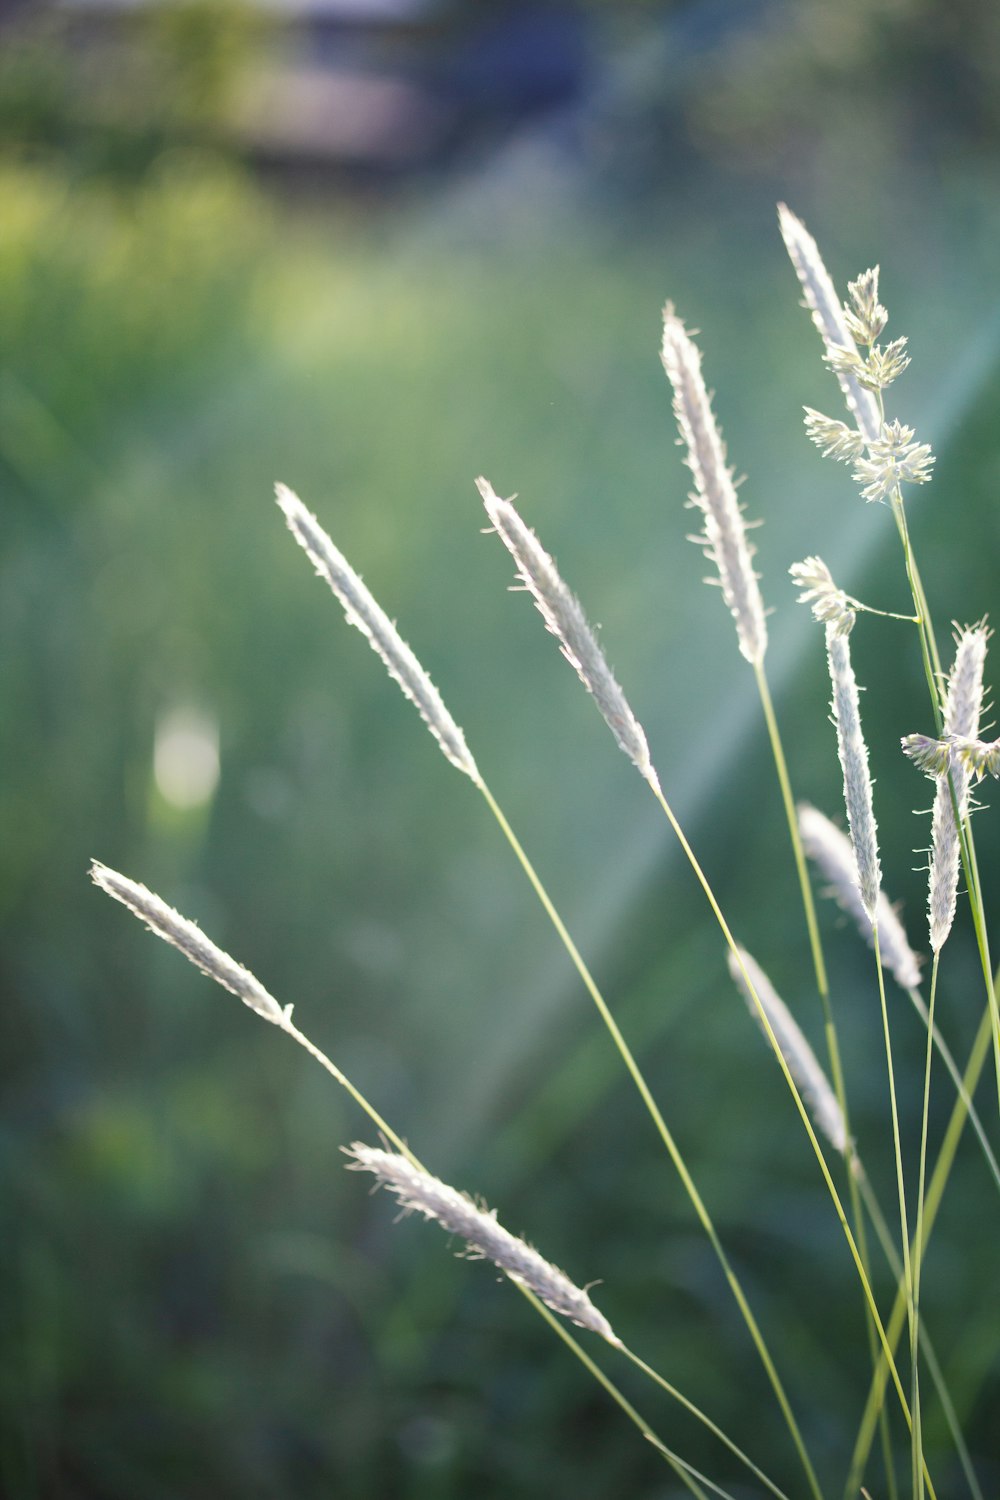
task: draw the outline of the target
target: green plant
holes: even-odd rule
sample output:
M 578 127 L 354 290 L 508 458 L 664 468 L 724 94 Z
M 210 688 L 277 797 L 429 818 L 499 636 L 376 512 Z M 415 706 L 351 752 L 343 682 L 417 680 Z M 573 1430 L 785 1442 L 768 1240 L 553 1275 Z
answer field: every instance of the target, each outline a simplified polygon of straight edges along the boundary
M 933 1382 L 972 1495 L 982 1495 L 920 1307 L 924 1256 L 966 1121 L 971 1119 L 995 1182 L 1000 1178 L 987 1133 L 972 1101 L 992 1043 L 1000 1098 L 1000 1023 L 969 811 L 971 778 L 995 766 L 995 748 L 979 741 L 987 634 L 984 625 L 959 630 L 954 667 L 946 677 L 908 533 L 902 484 L 927 482 L 933 458 L 908 427 L 885 418 L 882 392 L 906 367 L 905 340 L 879 345 L 887 314 L 878 301 L 878 272 L 869 271 L 850 286 L 850 302 L 841 307 L 814 243 L 799 221 L 782 207 L 781 230 L 850 413 L 850 424 L 807 410 L 807 431 L 827 455 L 850 463 L 864 499 L 888 505 L 898 530 L 914 614 L 893 617 L 916 627 L 936 732 L 903 745 L 936 782 L 929 905 L 933 959 L 928 1003 L 921 1000 L 917 960 L 882 890 L 873 791 L 848 638 L 859 612 L 888 615 L 844 594 L 818 557 L 793 567 L 793 574 L 824 628 L 850 841 L 815 809 L 797 808 L 764 667 L 767 644 L 766 618 L 735 487 L 701 373 L 701 356 L 669 303 L 664 318 L 663 359 L 704 525 L 703 544 L 735 622 L 741 652 L 754 671 L 777 772 L 826 1032 L 829 1080 L 800 1028 L 752 956 L 736 941 L 716 896 L 663 790 L 646 738 L 581 609 L 534 533 L 484 478 L 476 481 L 491 524 L 516 562 L 517 574 L 623 750 L 647 783 L 684 851 L 728 946 L 730 971 L 770 1045 L 808 1139 L 855 1266 L 868 1328 L 872 1384 L 844 1486 L 845 1497 L 861 1492 L 876 1426 L 881 1433 L 885 1491 L 898 1494 L 893 1419 L 883 1397 L 890 1381 L 908 1436 L 912 1495 L 934 1497 L 933 1458 L 925 1452 L 921 1361 Z M 355 1144 L 347 1153 L 410 1208 L 437 1219 L 505 1272 L 669 1463 L 677 1478 L 695 1495 L 730 1493 L 669 1448 L 553 1312 L 596 1334 L 686 1408 L 775 1496 L 787 1493 L 716 1424 L 627 1345 L 583 1291 L 475 1204 L 427 1173 L 402 1138 L 331 1061 L 293 1025 L 290 1014 L 249 974 L 146 888 L 97 864 L 93 879 L 204 970 L 309 1051 L 352 1096 L 384 1136 L 386 1150 Z M 425 721 L 446 757 L 483 795 L 600 1014 L 714 1251 L 777 1401 L 801 1467 L 800 1484 L 819 1500 L 833 1488 L 813 1463 L 786 1385 L 736 1269 L 642 1068 L 588 967 L 435 687 L 397 630 L 317 521 L 292 492 L 279 485 L 277 497 L 293 535 Z M 814 858 L 874 949 L 885 1052 L 899 1216 L 898 1237 L 890 1231 L 851 1131 L 844 1069 L 806 858 Z M 940 1035 L 935 1020 L 939 959 L 954 916 L 960 864 L 964 869 L 987 996 L 979 1035 L 962 1074 Z M 884 971 L 889 970 L 907 991 L 926 1028 L 915 1212 L 909 1198 Z M 957 1096 L 934 1168 L 927 1174 L 933 1047 L 938 1046 Z M 888 1319 L 877 1295 L 865 1216 L 886 1257 L 897 1291 Z M 908 1363 L 897 1358 L 903 1324 L 908 1328 Z M 834 1151 L 832 1164 L 816 1130 Z

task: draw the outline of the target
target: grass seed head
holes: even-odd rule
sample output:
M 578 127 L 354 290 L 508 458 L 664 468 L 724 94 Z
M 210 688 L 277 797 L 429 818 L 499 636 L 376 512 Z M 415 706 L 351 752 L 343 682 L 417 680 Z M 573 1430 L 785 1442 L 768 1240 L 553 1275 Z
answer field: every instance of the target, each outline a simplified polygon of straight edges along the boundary
M 878 899 L 881 879 L 868 752 L 861 728 L 858 688 L 851 663 L 848 639 L 833 621 L 826 624 L 826 643 L 833 693 L 832 706 L 838 741 L 838 751 L 844 779 L 845 801 L 856 862 L 860 895 L 868 916 L 873 923 L 877 920 Z
M 965 817 L 968 807 L 969 773 L 960 756 L 950 755 L 950 765 L 938 778 L 932 817 L 932 837 L 928 892 L 929 927 L 932 951 L 938 953 L 949 935 L 954 920 L 961 856 L 960 837 L 952 796 L 953 788 L 960 819 Z M 955 657 L 944 702 L 944 733 L 973 741 L 978 735 L 983 696 L 983 673 L 989 632 L 984 624 L 957 631 Z
M 557 638 L 562 652 L 592 697 L 621 750 L 625 753 L 655 791 L 660 786 L 650 758 L 646 737 L 610 668 L 578 601 L 563 581 L 551 556 L 544 550 L 533 531 L 524 522 L 510 500 L 500 498 L 486 479 L 479 477 L 476 484 L 493 527 L 515 561 L 521 586 L 531 595 L 550 633 Z
M 489 1260 L 517 1283 L 527 1288 L 550 1308 L 577 1325 L 594 1332 L 616 1347 L 621 1347 L 606 1318 L 596 1309 L 586 1291 L 577 1287 L 563 1272 L 543 1258 L 536 1250 L 498 1224 L 495 1212 L 479 1206 L 469 1197 L 422 1170 L 396 1153 L 355 1142 L 345 1152 L 352 1158 L 351 1169 L 370 1172 L 396 1198 L 405 1213 L 416 1211 L 438 1222 L 448 1232 L 465 1240 L 469 1257 Z
M 155 934 L 176 948 L 205 974 L 236 995 L 262 1018 L 280 1026 L 287 1021 L 286 1012 L 252 974 L 209 940 L 195 924 L 181 915 L 144 886 L 94 860 L 89 871 L 95 884 L 124 905 Z
M 416 707 L 448 760 L 476 784 L 481 786 L 481 778 L 462 731 L 447 710 L 436 687 L 392 622 L 377 603 L 360 577 L 351 567 L 315 517 L 292 491 L 279 483 L 276 487 L 276 497 L 294 537 L 312 562 L 318 576 L 325 580 L 342 605 L 347 620 L 365 636 L 405 695 Z
M 847 1139 L 844 1116 L 832 1087 L 802 1031 L 764 972 L 748 952 L 741 947 L 738 956 L 730 950 L 726 956 L 730 973 L 758 1024 L 760 1019 L 750 986 L 765 1013 L 786 1065 L 817 1125 L 841 1155 L 846 1151 Z
M 806 307 L 811 311 L 814 323 L 822 339 L 829 359 L 836 360 L 839 351 L 855 351 L 855 340 L 848 326 L 841 304 L 814 240 L 800 220 L 783 204 L 778 204 L 779 224 L 784 241 L 802 288 Z M 847 404 L 865 441 L 870 443 L 878 439 L 881 424 L 878 405 L 871 391 L 865 388 L 850 367 L 835 370 Z
M 714 416 L 701 369 L 701 355 L 670 303 L 665 307 L 661 358 L 673 391 L 673 408 L 695 487 L 689 499 L 704 515 L 704 533 L 694 539 L 717 568 L 724 598 L 736 625 L 740 651 L 749 662 L 757 664 L 763 660 L 767 645 L 765 613 L 752 560 L 754 551 L 747 536 L 747 525 L 737 498 L 733 472 L 726 462 L 726 450 Z
M 853 847 L 849 838 L 817 809 L 802 802 L 797 808 L 798 827 L 804 851 L 829 883 L 829 892 L 841 908 L 851 916 L 868 945 L 873 947 L 874 935 L 872 922 L 862 900 Z M 880 888 L 876 911 L 880 952 L 883 964 L 905 990 L 918 989 L 920 984 L 920 960 L 911 947 L 898 912 L 884 892 Z

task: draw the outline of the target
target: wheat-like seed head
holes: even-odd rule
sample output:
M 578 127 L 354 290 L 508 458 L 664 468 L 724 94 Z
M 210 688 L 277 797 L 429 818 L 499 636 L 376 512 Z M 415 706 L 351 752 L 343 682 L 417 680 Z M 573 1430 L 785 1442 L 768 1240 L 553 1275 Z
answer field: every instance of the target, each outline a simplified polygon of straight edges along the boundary
M 383 611 L 359 576 L 351 567 L 315 517 L 292 491 L 279 483 L 276 487 L 276 497 L 293 535 L 310 559 L 318 575 L 325 580 L 342 605 L 347 620 L 365 636 L 405 695 L 414 704 L 449 761 L 479 786 L 481 781 L 477 766 L 466 744 L 463 733 L 446 708 L 439 692 L 393 623 Z
M 947 773 L 938 777 L 932 820 L 932 849 L 929 875 L 928 904 L 931 947 L 935 953 L 939 952 L 951 930 L 956 908 L 960 861 L 960 838 L 951 792 L 953 786 L 960 818 L 965 816 L 968 805 L 969 773 L 960 756 L 951 756 L 951 787 Z M 973 741 L 978 736 L 983 694 L 983 677 L 988 634 L 985 624 L 956 632 L 956 652 L 944 704 L 944 733 Z
M 289 1015 L 251 973 L 208 939 L 196 924 L 181 915 L 144 886 L 94 860 L 89 871 L 95 884 L 127 907 L 158 936 L 176 948 L 205 974 L 236 995 L 262 1018 L 283 1027 Z
M 670 303 L 665 306 L 661 359 L 673 390 L 673 408 L 695 486 L 690 502 L 704 514 L 704 535 L 694 538 L 716 566 L 724 598 L 736 624 L 740 651 L 752 664 L 762 662 L 767 646 L 765 613 L 752 561 L 754 550 L 748 541 L 746 524 L 736 493 L 732 471 L 726 463 L 726 452 L 701 371 L 701 355 Z
M 856 619 L 856 613 L 846 593 L 836 585 L 826 564 L 817 555 L 790 566 L 789 572 L 800 591 L 799 602 L 810 604 L 814 618 L 821 623 L 833 623 L 841 634 L 850 634 Z
M 559 1269 L 544 1259 L 536 1250 L 498 1224 L 495 1213 L 477 1205 L 470 1197 L 445 1184 L 398 1154 L 356 1142 L 346 1149 L 353 1170 L 371 1171 L 380 1185 L 393 1193 L 405 1212 L 417 1211 L 439 1223 L 447 1232 L 465 1239 L 470 1257 L 490 1260 L 509 1277 L 532 1292 L 549 1307 L 572 1322 L 595 1333 L 616 1347 L 622 1347 L 605 1317 L 595 1308 L 586 1291 L 579 1288 Z
M 650 758 L 646 737 L 610 668 L 581 607 L 561 577 L 552 557 L 544 550 L 533 531 L 524 522 L 510 500 L 500 498 L 486 479 L 479 477 L 476 484 L 493 527 L 515 561 L 522 586 L 531 595 L 547 627 L 556 638 L 564 655 L 592 697 L 621 750 L 625 753 L 655 791 L 660 784 Z
M 838 351 L 857 351 L 842 307 L 815 241 L 798 218 L 783 204 L 779 204 L 778 210 L 781 233 L 803 290 L 805 304 L 811 312 L 814 323 L 822 339 L 829 358 L 833 361 L 843 357 Z M 867 443 L 875 442 L 880 437 L 881 425 L 878 405 L 871 391 L 865 388 L 849 368 L 835 370 L 845 399 L 862 435 Z
M 802 1031 L 764 972 L 749 953 L 740 946 L 738 958 L 731 950 L 726 954 L 730 973 L 758 1024 L 760 1017 L 750 989 L 751 985 L 765 1013 L 788 1069 L 817 1125 L 841 1155 L 846 1151 L 847 1135 L 843 1113 L 832 1087 Z
M 804 851 L 829 882 L 830 892 L 837 902 L 854 920 L 861 934 L 870 947 L 874 944 L 874 931 L 871 919 L 861 898 L 856 860 L 850 839 L 817 809 L 802 802 L 797 808 L 798 827 Z M 920 984 L 920 962 L 910 945 L 898 911 L 880 888 L 876 911 L 880 953 L 884 967 L 892 973 L 904 989 L 918 989 Z
M 867 748 L 861 726 L 857 683 L 852 669 L 848 637 L 841 633 L 835 621 L 826 624 L 826 641 L 829 667 L 833 689 L 832 709 L 838 738 L 838 751 L 844 778 L 845 801 L 857 867 L 860 895 L 870 920 L 876 922 L 881 877 Z

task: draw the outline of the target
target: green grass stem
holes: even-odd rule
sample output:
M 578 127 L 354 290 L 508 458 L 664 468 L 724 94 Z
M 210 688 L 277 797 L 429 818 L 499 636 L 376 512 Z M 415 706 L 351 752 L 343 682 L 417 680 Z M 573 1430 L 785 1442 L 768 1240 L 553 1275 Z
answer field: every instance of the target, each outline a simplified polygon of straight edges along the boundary
M 642 1072 L 608 1005 L 519 840 L 487 785 L 481 781 L 480 786 L 483 795 L 596 1007 L 670 1157 L 701 1225 L 707 1236 L 749 1332 L 785 1420 L 815 1500 L 822 1500 L 822 1491 L 787 1395 L 763 1335 L 705 1204 L 696 1186 L 682 1154 L 654 1098 Z
M 989 1011 L 984 1011 L 963 1078 L 964 1090 L 955 1103 L 927 1190 L 923 1217 L 921 1253 L 926 1252 L 968 1114 L 965 1100 L 974 1094 L 992 1044 L 992 1020 Z M 883 1356 L 873 1377 L 852 1457 L 851 1480 L 860 1480 L 867 1460 L 888 1373 L 886 1361 Z M 905 1283 L 901 1280 L 887 1327 L 887 1341 L 892 1351 L 896 1349 L 907 1311 Z

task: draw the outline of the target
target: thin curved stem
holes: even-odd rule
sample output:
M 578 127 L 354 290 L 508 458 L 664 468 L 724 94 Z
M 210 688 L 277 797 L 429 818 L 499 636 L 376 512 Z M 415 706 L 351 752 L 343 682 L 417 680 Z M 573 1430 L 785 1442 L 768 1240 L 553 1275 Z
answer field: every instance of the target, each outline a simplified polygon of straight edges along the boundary
M 996 1185 L 1000 1191 L 1000 1167 L 981 1118 L 973 1100 L 969 1095 L 953 1054 L 936 1023 L 930 1028 L 928 1006 L 917 989 L 909 989 L 906 993 L 925 1027 L 931 1031 L 934 1045 L 955 1087 L 956 1093 L 965 1106 L 969 1122 L 976 1134 L 984 1159 Z
M 508 1278 L 558 1334 L 590 1373 L 594 1376 L 646 1438 L 658 1449 L 692 1493 L 704 1499 L 703 1484 L 715 1493 L 723 1496 L 727 1494 L 684 1461 L 660 1439 L 606 1374 L 586 1352 L 561 1321 L 531 1290 L 518 1281 Z M 426 1170 L 416 1156 L 364 1096 L 322 1050 L 287 1018 L 281 1028 L 333 1077 L 375 1124 L 383 1136 L 420 1171 Z M 701 1422 L 782 1500 L 788 1499 L 714 1422 L 693 1403 L 649 1366 L 622 1346 L 623 1352 L 651 1379 Z
M 903 1272 L 910 1332 L 911 1358 L 911 1383 L 913 1419 L 911 1434 L 913 1489 L 915 1500 L 923 1500 L 921 1430 L 919 1399 L 919 1384 L 915 1361 L 916 1338 L 913 1281 L 909 1247 L 909 1232 L 893 1059 L 883 971 L 879 944 L 877 920 L 873 925 L 873 936 L 887 1068 L 895 1163 L 903 1261 Z
M 685 1397 L 668 1381 L 625 1345 L 620 1351 L 649 1378 L 686 1409 L 718 1439 L 779 1500 L 788 1500 L 787 1495 L 703 1412 Z
M 329 1057 L 292 1023 L 287 1017 L 281 1029 L 294 1040 L 331 1075 L 369 1117 L 383 1136 L 418 1169 L 425 1169 L 409 1148 L 403 1139 L 397 1135 L 380 1114 L 332 1061 Z
M 927 1143 L 933 1050 L 934 1019 L 940 951 L 934 953 L 928 1009 L 928 1027 L 924 1074 L 914 1255 L 912 1265 L 912 1289 L 913 1323 L 911 1337 L 914 1393 L 913 1406 L 917 1411 L 916 1388 L 918 1383 L 920 1322 L 919 1316 L 921 1283 L 924 1200 L 926 1180 Z
M 716 1494 L 733 1500 L 727 1493 L 684 1461 L 658 1437 L 649 1425 L 600 1366 L 595 1362 L 561 1320 L 526 1287 L 519 1283 L 514 1283 L 522 1294 L 552 1328 L 585 1368 L 601 1385 L 640 1432 L 661 1454 L 690 1491 L 704 1500 L 703 1485 Z M 670 1394 L 676 1394 L 683 1404 L 688 1404 L 670 1388 Z
M 857 1270 L 883 1353 L 880 1370 L 887 1365 L 908 1427 L 912 1429 L 912 1419 L 910 1410 L 861 1256 L 828 1165 L 798 1088 L 791 1074 L 766 1012 L 746 971 L 741 954 L 712 889 L 672 809 L 660 789 L 655 787 L 654 792 L 689 862 L 742 974 L 749 993 L 754 1001 L 759 1019 L 789 1088 L 817 1160 Z
M 715 1253 L 773 1389 L 815 1500 L 822 1500 L 821 1488 L 788 1398 L 765 1340 L 739 1280 L 719 1237 L 713 1221 L 696 1186 L 680 1150 L 659 1109 L 640 1068 L 594 979 L 533 866 L 496 800 L 485 783 L 481 781 L 480 789 L 594 1003 L 675 1167 L 690 1201 Z
M 926 1327 L 921 1321 L 920 1352 L 929 1372 L 974 1500 L 984 1500 L 946 1383 L 942 1369 Z M 900 1257 L 876 1196 L 859 1158 L 855 1154 L 852 1164 L 866 1208 L 891 1271 L 898 1283 L 902 1283 L 903 1269 Z M 851 1473 L 844 1492 L 844 1500 L 856 1500 L 864 1475 Z
M 753 665 L 778 779 L 793 852 L 807 927 L 817 985 L 828 1027 L 833 1025 L 829 1001 L 829 985 L 812 888 L 801 840 L 787 764 L 763 662 Z
M 786 758 L 763 661 L 754 663 L 754 671 L 777 775 L 797 873 L 818 991 L 823 1011 L 825 1038 L 835 1095 L 843 1117 L 846 1138 L 851 1139 L 850 1116 L 838 1036 L 830 999 L 829 984 L 812 887 L 804 852 Z M 871 1282 L 871 1266 L 864 1218 L 857 1184 L 849 1171 L 847 1177 L 852 1222 L 865 1275 Z M 880 1418 L 884 1463 L 891 1492 L 895 1492 L 895 1479 L 887 1413 L 883 1407 Z M 877 1368 L 879 1356 L 878 1340 L 867 1299 L 863 1298 L 866 1329 L 873 1372 Z
M 992 1023 L 989 1011 L 984 1011 L 963 1078 L 964 1090 L 954 1105 L 926 1194 L 923 1220 L 921 1253 L 926 1252 L 968 1114 L 966 1100 L 974 1095 L 991 1048 Z M 871 1384 L 852 1458 L 851 1474 L 862 1474 L 867 1460 L 888 1372 L 886 1362 L 882 1359 Z M 906 1314 L 906 1288 L 900 1283 L 887 1328 L 887 1338 L 892 1351 L 896 1349 Z M 1000 973 L 998 973 L 995 983 L 1000 983 Z

